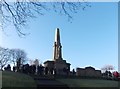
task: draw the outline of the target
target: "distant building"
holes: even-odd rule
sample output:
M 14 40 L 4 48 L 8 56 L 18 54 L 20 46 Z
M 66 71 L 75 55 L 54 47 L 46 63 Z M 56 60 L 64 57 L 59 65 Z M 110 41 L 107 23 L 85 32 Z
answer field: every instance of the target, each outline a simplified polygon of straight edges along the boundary
M 55 36 L 55 40 L 53 48 L 53 60 L 51 61 L 45 61 L 44 64 L 45 69 L 46 73 L 46 74 L 51 75 L 51 74 L 64 75 L 68 75 L 70 72 L 70 66 L 71 64 L 66 62 L 66 60 L 63 60 L 62 55 L 62 48 L 60 40 L 60 35 L 59 28 L 57 28 L 56 31 Z
M 76 75 L 79 76 L 84 77 L 82 76 L 87 77 L 102 77 L 102 75 L 101 70 L 95 70 L 95 68 L 94 68 L 90 66 L 90 67 L 81 68 L 77 68 L 76 71 Z

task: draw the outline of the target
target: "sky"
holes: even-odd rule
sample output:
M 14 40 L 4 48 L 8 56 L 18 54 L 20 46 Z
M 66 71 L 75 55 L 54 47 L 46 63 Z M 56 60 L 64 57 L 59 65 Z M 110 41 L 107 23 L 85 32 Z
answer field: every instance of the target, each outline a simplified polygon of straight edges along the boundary
M 68 21 L 68 19 L 65 15 L 61 15 L 52 11 L 44 11 L 45 15 L 41 16 L 42 15 L 37 15 L 37 18 L 31 19 L 28 20 L 28 24 L 25 29 L 26 31 L 24 32 L 31 33 L 27 36 L 22 38 L 18 36 L 14 28 L 13 28 L 10 23 L 5 29 L 5 33 L 1 31 L 0 34 L 0 46 L 10 48 L 19 48 L 25 50 L 27 54 L 27 57 L 33 60 L 36 59 L 36 58 L 40 60 L 40 63 L 43 63 L 47 60 L 52 60 L 53 56 L 53 46 L 55 38 L 55 29 L 58 28 L 60 29 L 61 42 L 62 46 L 62 51 L 63 59 L 70 63 L 71 63 L 71 70 L 77 68 L 77 67 L 84 68 L 88 66 L 92 66 L 96 69 L 101 69 L 104 65 L 108 65 L 109 64 L 114 66 L 116 71 L 117 69 L 118 71 L 118 8 L 117 3 L 113 2 L 102 2 L 104 3 L 98 2 L 92 2 L 90 3 L 91 7 L 86 8 L 83 12 L 82 8 L 78 13 L 74 14 L 72 14 L 73 18 L 72 20 Z

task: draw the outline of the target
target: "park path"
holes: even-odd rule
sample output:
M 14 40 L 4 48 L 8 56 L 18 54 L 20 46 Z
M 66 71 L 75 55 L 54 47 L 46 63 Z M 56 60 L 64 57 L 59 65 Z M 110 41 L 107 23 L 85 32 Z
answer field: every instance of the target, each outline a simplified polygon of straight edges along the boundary
M 34 77 L 35 82 L 36 80 L 37 85 L 37 89 L 64 89 L 62 88 L 66 89 L 68 89 L 70 88 L 66 85 L 58 81 L 53 78 L 43 77 Z

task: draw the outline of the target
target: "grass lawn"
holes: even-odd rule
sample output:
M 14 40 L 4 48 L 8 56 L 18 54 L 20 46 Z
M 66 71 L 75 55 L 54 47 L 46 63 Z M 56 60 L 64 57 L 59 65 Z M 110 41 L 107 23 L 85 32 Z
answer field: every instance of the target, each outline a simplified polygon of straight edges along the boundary
M 68 78 L 59 78 L 61 79 L 56 78 L 55 80 L 61 82 L 61 84 L 65 84 L 69 87 L 118 87 L 118 81 L 109 80 L 95 79 L 84 79 Z M 29 76 L 21 73 L 18 73 L 5 71 L 3 72 L 2 73 L 2 86 L 5 87 L 32 87 L 37 88 L 37 82 L 35 82 L 32 77 Z M 50 81 L 45 80 L 47 81 L 44 80 L 43 82 L 43 79 L 41 79 L 38 81 L 39 85 L 40 83 L 44 83 L 44 81 L 46 85 L 50 85 L 48 83 L 52 84 L 50 83 L 56 84 L 56 82 L 51 80 L 52 81 L 48 80 Z
M 32 87 L 36 88 L 36 84 L 32 77 L 29 76 L 21 73 L 12 72 L 4 71 L 2 73 L 2 87 Z
M 57 81 L 59 81 L 63 83 L 68 85 L 70 87 L 118 87 L 118 81 L 106 80 L 92 79 L 57 79 Z

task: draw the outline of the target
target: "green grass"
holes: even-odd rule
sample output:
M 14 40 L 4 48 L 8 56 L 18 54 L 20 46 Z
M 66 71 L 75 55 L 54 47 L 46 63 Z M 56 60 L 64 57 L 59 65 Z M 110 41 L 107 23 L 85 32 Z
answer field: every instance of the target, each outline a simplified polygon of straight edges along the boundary
M 107 80 L 93 79 L 57 79 L 57 81 L 59 81 L 63 83 L 68 85 L 70 87 L 118 87 L 118 81 Z
M 21 73 L 17 73 L 4 71 L 3 73 L 2 71 L 2 86 L 5 87 L 32 87 L 36 88 L 37 84 L 36 86 L 37 83 L 33 80 L 33 78 L 27 75 Z M 70 87 L 118 87 L 118 81 L 109 80 L 95 79 L 82 79 L 70 78 L 66 78 L 62 79 L 64 78 L 57 79 L 59 78 L 55 79 L 55 80 L 59 81 L 64 84 L 68 85 Z M 38 82 L 43 82 L 42 80 Z
M 32 87 L 36 88 L 36 84 L 32 77 L 29 76 L 21 73 L 11 72 L 6 71 L 2 72 L 2 87 Z

